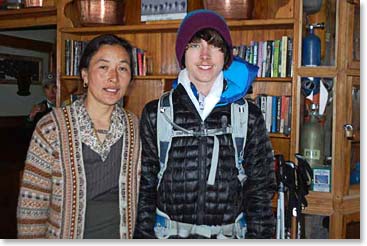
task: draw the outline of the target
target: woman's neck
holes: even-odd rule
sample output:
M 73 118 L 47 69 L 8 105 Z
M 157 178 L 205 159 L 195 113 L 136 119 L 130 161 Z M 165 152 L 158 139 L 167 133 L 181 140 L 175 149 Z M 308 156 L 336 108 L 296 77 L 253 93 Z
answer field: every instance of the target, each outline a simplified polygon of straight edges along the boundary
M 86 109 L 96 129 L 109 129 L 111 117 L 114 107 L 114 105 L 101 105 L 101 104 L 97 102 L 93 102 L 92 100 L 88 100 L 88 96 L 85 102 L 85 105 Z

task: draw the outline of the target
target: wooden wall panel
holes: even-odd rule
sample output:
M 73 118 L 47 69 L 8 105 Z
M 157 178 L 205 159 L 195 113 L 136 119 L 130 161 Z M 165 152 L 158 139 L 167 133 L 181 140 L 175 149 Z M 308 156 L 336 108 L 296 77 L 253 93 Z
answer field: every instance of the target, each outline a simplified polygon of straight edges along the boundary
M 133 113 L 140 118 L 144 105 L 150 101 L 158 98 L 163 93 L 165 80 L 163 79 L 150 80 L 144 79 L 135 79 L 130 85 L 126 94 L 124 98 L 124 107 L 128 110 Z

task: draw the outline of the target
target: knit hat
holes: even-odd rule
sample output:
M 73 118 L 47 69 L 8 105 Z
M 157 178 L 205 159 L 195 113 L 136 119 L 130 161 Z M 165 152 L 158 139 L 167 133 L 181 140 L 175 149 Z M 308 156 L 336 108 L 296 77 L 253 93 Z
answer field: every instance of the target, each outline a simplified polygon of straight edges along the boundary
M 226 43 L 228 47 L 228 51 L 230 55 L 228 66 L 231 64 L 233 57 L 232 52 L 232 42 L 229 29 L 226 23 L 224 18 L 215 12 L 210 10 L 203 9 L 199 9 L 188 13 L 181 23 L 177 33 L 176 46 L 176 56 L 179 63 L 180 67 L 184 67 L 184 64 L 182 64 L 182 59 L 184 55 L 186 46 L 195 34 L 199 31 L 206 28 L 210 28 L 216 30 L 222 37 Z
M 56 84 L 56 75 L 53 73 L 48 73 L 45 77 L 43 81 L 42 82 L 43 87 L 47 86 L 51 84 Z

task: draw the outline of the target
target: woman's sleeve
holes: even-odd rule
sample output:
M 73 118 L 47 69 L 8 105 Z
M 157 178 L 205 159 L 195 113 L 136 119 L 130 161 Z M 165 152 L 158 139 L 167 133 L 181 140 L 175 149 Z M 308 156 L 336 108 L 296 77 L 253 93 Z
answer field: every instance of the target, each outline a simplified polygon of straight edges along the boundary
M 52 175 L 52 165 L 54 161 L 53 151 L 48 137 L 52 134 L 49 129 L 43 129 L 44 122 L 51 119 L 47 115 L 38 122 L 32 136 L 25 163 L 18 201 L 17 216 L 18 238 L 45 238 L 46 236 L 47 225 L 49 216 L 49 208 L 51 195 Z

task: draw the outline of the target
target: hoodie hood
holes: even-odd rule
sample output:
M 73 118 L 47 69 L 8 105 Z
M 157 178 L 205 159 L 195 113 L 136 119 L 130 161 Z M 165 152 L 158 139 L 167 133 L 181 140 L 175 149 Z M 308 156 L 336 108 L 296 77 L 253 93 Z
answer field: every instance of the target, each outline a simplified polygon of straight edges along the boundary
M 219 104 L 223 105 L 234 102 L 245 96 L 248 90 L 252 84 L 257 75 L 258 70 L 258 66 L 253 65 L 238 57 L 234 57 L 233 61 L 229 68 L 224 71 L 224 78 L 227 82 L 227 85 L 222 94 L 220 99 Z
M 238 57 L 234 57 L 232 63 L 229 68 L 223 71 L 223 76 L 227 83 L 226 87 L 223 92 L 217 105 L 217 106 L 221 105 L 225 105 L 236 101 L 244 97 L 257 75 L 259 67 L 251 64 L 242 59 Z M 174 80 L 172 87 L 176 88 L 178 84 L 178 80 Z

